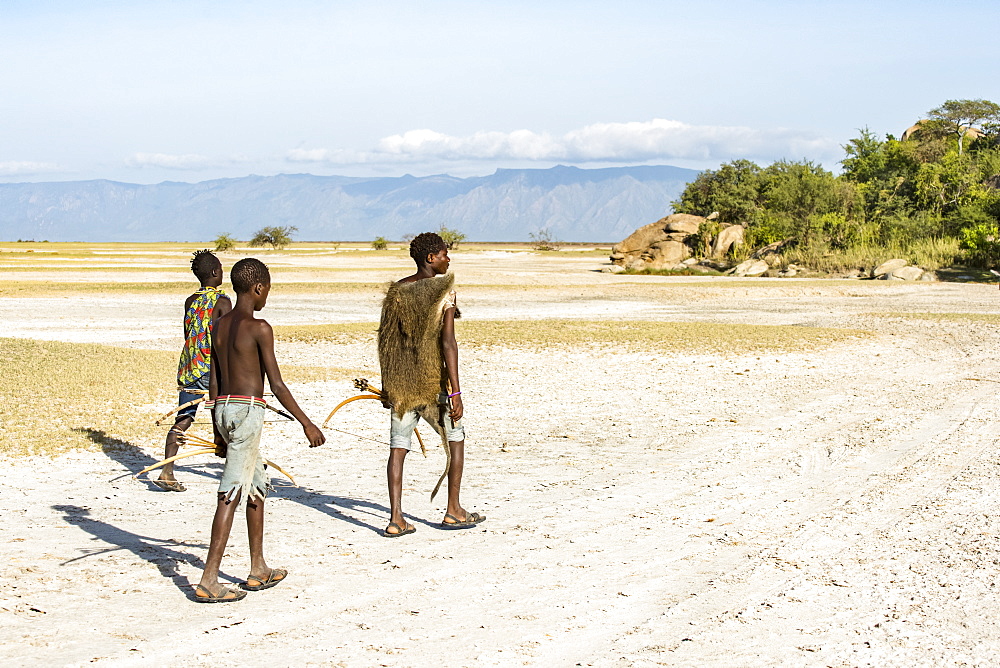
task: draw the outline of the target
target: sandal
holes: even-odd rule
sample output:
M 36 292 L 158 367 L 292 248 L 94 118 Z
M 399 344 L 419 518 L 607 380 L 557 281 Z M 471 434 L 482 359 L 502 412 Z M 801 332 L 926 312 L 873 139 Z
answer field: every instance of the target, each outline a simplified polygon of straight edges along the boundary
M 266 578 L 264 578 L 252 575 L 248 575 L 246 582 L 240 585 L 244 590 L 251 591 L 258 591 L 270 588 L 275 586 L 281 582 L 287 577 L 288 571 L 284 569 L 271 569 Z M 251 586 L 250 581 L 258 582 L 259 584 Z
M 202 603 L 218 603 L 233 602 L 241 600 L 247 596 L 246 592 L 236 590 L 223 586 L 221 595 L 215 596 L 206 588 L 198 583 L 195 587 L 194 601 Z M 198 593 L 204 591 L 204 595 Z
M 472 527 L 479 523 L 484 521 L 486 517 L 474 512 L 472 513 L 466 513 L 466 519 L 461 521 L 451 514 L 446 514 L 440 526 L 446 529 L 462 529 Z M 447 521 L 450 518 L 451 522 Z
M 414 525 L 410 525 L 405 529 L 394 522 L 390 522 L 386 530 L 383 531 L 383 536 L 393 538 L 415 533 L 416 529 Z M 391 532 L 387 530 L 394 527 L 397 532 Z
M 156 479 L 153 479 L 149 481 L 160 489 L 164 491 L 185 492 L 186 488 L 183 484 L 176 480 L 172 481 Z

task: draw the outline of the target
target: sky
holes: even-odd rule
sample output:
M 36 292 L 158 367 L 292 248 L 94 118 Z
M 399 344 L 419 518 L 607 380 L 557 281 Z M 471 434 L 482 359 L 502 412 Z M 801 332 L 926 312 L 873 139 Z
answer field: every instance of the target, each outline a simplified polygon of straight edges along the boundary
M 108 179 L 135 183 L 192 182 L 257 174 L 299 173 L 385 176 L 438 174 L 486 175 L 500 168 L 595 167 L 662 164 L 704 169 L 743 157 L 764 164 L 781 159 L 809 159 L 836 171 L 843 145 L 862 128 L 896 135 L 947 99 L 1000 99 L 999 3 L 982 1 L 747 2 L 729 1 L 435 1 L 200 1 L 1 0 L 0 15 L 0 182 Z

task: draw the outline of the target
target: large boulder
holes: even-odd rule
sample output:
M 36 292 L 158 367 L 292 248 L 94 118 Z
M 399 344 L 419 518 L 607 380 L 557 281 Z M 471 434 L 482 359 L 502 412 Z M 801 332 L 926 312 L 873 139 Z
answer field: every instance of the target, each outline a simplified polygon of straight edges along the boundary
M 919 280 L 924 272 L 921 268 L 914 266 L 904 266 L 906 267 L 899 268 L 891 272 L 892 276 L 899 279 L 911 281 Z
M 750 259 L 738 264 L 732 271 L 733 275 L 740 277 L 753 277 L 760 276 L 767 272 L 770 268 L 767 262 L 760 260 L 754 260 Z
M 666 231 L 674 233 L 682 233 L 686 235 L 697 233 L 702 222 L 706 220 L 705 218 L 698 216 L 686 214 L 673 214 L 662 220 L 666 221 Z
M 672 268 L 691 255 L 690 249 L 684 242 L 687 237 L 696 232 L 703 221 L 703 217 L 686 214 L 673 214 L 656 222 L 640 228 L 612 248 L 611 260 L 614 264 L 636 270 L 647 268 Z
M 678 241 L 668 240 L 657 243 L 652 246 L 643 254 L 642 258 L 647 262 L 649 267 L 655 269 L 668 268 L 672 268 L 680 264 L 691 255 L 690 248 L 685 244 Z
M 742 245 L 744 241 L 744 227 L 741 225 L 733 225 L 722 228 L 713 243 L 712 248 L 712 256 L 718 258 L 725 256 L 729 251 L 731 247 Z
M 903 259 L 891 259 L 879 265 L 872 270 L 871 275 L 872 278 L 878 278 L 886 274 L 890 274 L 896 270 L 905 267 L 910 263 Z
M 667 239 L 667 234 L 665 228 L 664 219 L 641 227 L 634 232 L 621 242 L 612 248 L 612 255 L 627 255 L 631 253 L 640 252 L 648 248 L 653 244 Z

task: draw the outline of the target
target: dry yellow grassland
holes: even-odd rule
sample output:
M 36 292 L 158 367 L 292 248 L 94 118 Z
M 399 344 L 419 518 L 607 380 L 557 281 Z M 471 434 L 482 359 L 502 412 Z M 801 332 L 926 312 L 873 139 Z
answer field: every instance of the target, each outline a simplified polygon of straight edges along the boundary
M 183 281 L 117 282 L 103 281 L 39 281 L 5 281 L 0 284 L 0 297 L 41 297 L 86 294 L 181 294 L 188 295 L 198 287 L 197 281 Z M 281 282 L 279 288 L 282 294 L 335 294 L 368 292 L 373 293 L 382 288 L 382 283 L 337 283 L 317 282 Z M 231 295 L 235 294 L 231 285 L 225 284 L 221 288 Z
M 173 352 L 124 348 L 100 345 L 0 338 L 0 357 L 6 361 L 0 379 L 0 454 L 9 456 L 50 455 L 78 448 L 123 448 L 142 445 L 160 445 L 166 431 L 155 426 L 153 422 L 165 412 L 164 406 L 176 406 L 175 378 L 178 355 Z M 284 365 L 281 370 L 287 383 L 302 383 L 349 379 L 362 374 L 356 369 Z
M 787 351 L 808 349 L 871 335 L 865 330 L 810 327 L 683 322 L 613 321 L 546 319 L 528 321 L 464 320 L 455 326 L 462 345 L 519 347 L 574 346 L 592 344 L 607 344 L 632 349 L 747 353 L 758 351 Z M 351 323 L 275 327 L 276 337 L 286 341 L 311 342 L 331 341 L 341 343 L 374 340 L 378 325 L 374 323 Z
M 946 312 L 937 313 L 917 312 L 891 312 L 887 313 L 875 313 L 871 315 L 893 318 L 905 318 L 921 320 L 977 323 L 988 324 L 995 324 L 1000 323 L 1000 314 L 982 313 L 968 313 Z

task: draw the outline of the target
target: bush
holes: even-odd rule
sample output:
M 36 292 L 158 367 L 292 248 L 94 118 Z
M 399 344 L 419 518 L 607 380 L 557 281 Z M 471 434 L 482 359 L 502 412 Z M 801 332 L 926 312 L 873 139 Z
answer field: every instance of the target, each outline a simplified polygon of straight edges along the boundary
M 274 249 L 283 249 L 292 241 L 291 236 L 298 231 L 296 226 L 284 226 L 280 227 L 272 226 L 265 226 L 258 231 L 249 242 L 250 247 L 261 247 L 269 245 Z
M 960 247 L 966 251 L 966 257 L 968 262 L 973 265 L 985 268 L 991 268 L 996 267 L 1000 258 L 1000 231 L 995 223 L 987 223 L 983 222 L 961 230 Z
M 442 225 L 437 232 L 444 242 L 449 250 L 457 249 L 460 243 L 466 239 L 466 235 L 458 231 L 446 227 Z
M 371 244 L 372 249 L 379 251 L 383 250 L 387 250 L 389 242 L 385 237 L 379 236 L 374 239 Z
M 218 235 L 214 241 L 215 245 L 215 252 L 224 252 L 233 250 L 236 246 L 237 240 L 228 234 L 224 233 L 219 235 Z
M 710 257 L 713 242 L 721 230 L 721 226 L 717 219 L 703 221 L 699 225 L 698 231 L 689 237 L 686 241 L 692 248 L 695 257 L 701 258 Z
M 529 233 L 529 238 L 532 244 L 533 249 L 539 251 L 555 251 L 559 249 L 560 245 L 555 239 L 551 231 L 546 228 L 542 228 L 533 233 Z

